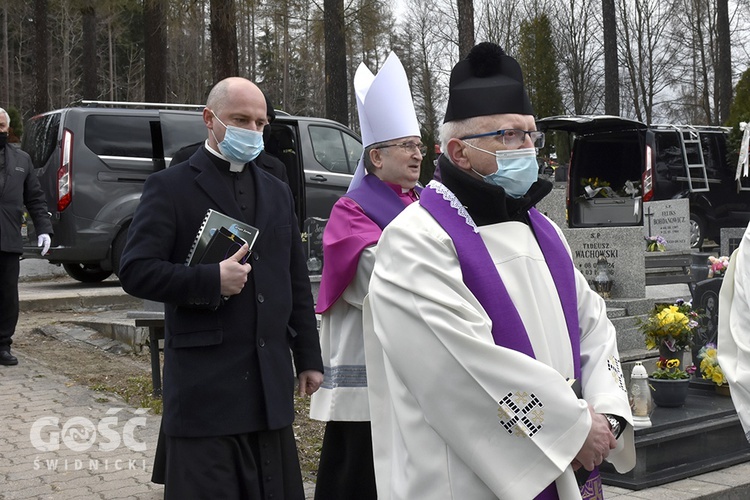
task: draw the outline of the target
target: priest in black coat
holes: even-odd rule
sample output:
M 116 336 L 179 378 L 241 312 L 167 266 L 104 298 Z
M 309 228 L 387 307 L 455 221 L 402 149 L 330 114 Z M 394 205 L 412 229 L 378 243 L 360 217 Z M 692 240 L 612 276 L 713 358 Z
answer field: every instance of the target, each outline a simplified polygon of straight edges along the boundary
M 166 437 L 165 498 L 304 499 L 304 495 L 293 431 L 295 369 L 301 394 L 313 394 L 323 380 L 321 355 L 309 279 L 291 192 L 286 184 L 257 167 L 253 161 L 263 144 L 258 138 L 267 121 L 264 94 L 249 80 L 234 77 L 221 81 L 211 90 L 203 114 L 209 139 L 188 161 L 149 176 L 129 232 L 120 270 L 121 283 L 129 294 L 165 303 L 164 394 L 163 430 Z M 185 261 L 206 212 L 210 207 L 260 229 L 248 262 L 241 262 L 245 249 L 218 264 L 185 265 Z

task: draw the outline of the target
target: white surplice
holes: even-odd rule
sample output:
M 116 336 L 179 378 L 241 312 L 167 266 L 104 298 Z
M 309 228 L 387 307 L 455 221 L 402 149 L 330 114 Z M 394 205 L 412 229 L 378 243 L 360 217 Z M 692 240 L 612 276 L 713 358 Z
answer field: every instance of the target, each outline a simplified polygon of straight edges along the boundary
M 536 358 L 494 344 L 489 316 L 464 283 L 454 246 L 449 236 L 427 211 L 415 203 L 402 212 L 385 230 L 378 245 L 375 266 L 364 308 L 365 340 L 376 474 L 379 499 L 531 499 L 555 479 L 562 500 L 581 498 L 570 463 L 581 448 L 592 424 L 587 402 L 598 412 L 619 415 L 629 422 L 608 460 L 622 473 L 635 465 L 631 414 L 619 360 L 614 327 L 607 318 L 603 300 L 593 292 L 580 272 L 575 272 L 580 327 L 583 401 L 575 396 L 566 379 L 574 377 L 572 352 L 562 308 L 551 276 L 529 225 L 512 221 L 478 228 L 483 239 L 527 330 Z
M 367 292 L 375 258 L 375 245 L 364 249 L 359 259 L 355 275 L 353 279 L 331 308 L 322 314 L 320 332 L 322 357 L 325 365 L 326 381 L 311 397 L 310 418 L 323 421 L 369 421 L 369 411 L 363 334 L 362 329 L 362 304 Z
M 730 259 L 730 264 L 722 283 L 719 299 L 718 342 L 717 350 L 719 363 L 730 386 L 731 396 L 747 439 L 750 441 L 750 225 L 748 225 L 739 246 Z

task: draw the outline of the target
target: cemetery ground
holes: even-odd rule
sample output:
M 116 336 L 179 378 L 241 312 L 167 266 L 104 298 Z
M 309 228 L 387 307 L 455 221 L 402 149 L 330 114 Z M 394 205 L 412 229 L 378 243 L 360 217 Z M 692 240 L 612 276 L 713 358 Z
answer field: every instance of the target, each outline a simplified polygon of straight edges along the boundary
M 163 489 L 149 481 L 160 420 L 161 401 L 151 397 L 150 355 L 147 347 L 138 353 L 127 352 L 126 346 L 81 325 L 94 317 L 104 321 L 124 317 L 128 310 L 137 309 L 137 303 L 112 305 L 128 299 L 116 280 L 111 278 L 102 284 L 83 285 L 62 276 L 50 280 L 21 284 L 22 312 L 14 340 L 13 351 L 20 359 L 17 367 L 0 367 L 0 488 L 0 500 L 50 498 L 132 498 L 146 500 L 161 498 Z M 637 491 L 605 485 L 605 498 L 621 500 L 642 499 L 733 499 L 750 498 L 750 463 L 742 463 L 724 469 Z M 116 410 L 119 421 L 113 428 L 125 437 L 127 422 L 135 422 L 141 408 L 149 408 L 145 423 L 135 431 L 135 439 L 145 444 L 143 450 L 128 449 L 122 443 L 115 451 L 99 452 L 94 449 L 106 443 L 100 427 L 96 445 L 85 451 L 77 451 L 65 442 L 66 426 L 82 418 L 100 425 Z M 297 398 L 295 430 L 307 496 L 311 499 L 324 425 L 308 418 L 309 399 Z M 60 418 L 41 435 L 42 441 L 52 442 L 50 430 L 59 431 L 58 449 L 41 452 L 31 437 L 30 429 L 44 415 Z M 67 296 L 71 303 L 55 307 L 48 290 Z M 98 471 L 90 465 L 95 458 L 99 464 Z M 38 310 L 28 306 L 32 302 L 39 304 Z M 50 471 L 50 462 L 56 464 L 56 469 Z
M 149 408 L 154 415 L 161 415 L 161 399 L 153 397 L 149 353 L 147 349 L 140 353 L 119 352 L 109 352 L 84 341 L 68 336 L 60 326 L 62 318 L 66 323 L 78 316 L 84 318 L 91 316 L 89 312 L 62 314 L 58 312 L 23 312 L 19 320 L 19 324 L 14 336 L 13 352 L 21 355 L 21 363 L 28 362 L 38 363 L 70 379 L 70 383 L 79 384 L 97 392 L 99 402 L 117 404 L 120 400 L 137 408 Z M 303 398 L 295 395 L 296 416 L 294 427 L 304 480 L 315 482 L 320 447 L 322 443 L 324 423 L 309 419 L 309 397 Z
M 19 361 L 19 366 L 0 366 L 0 478 L 0 500 L 39 498 L 134 498 L 140 500 L 161 498 L 163 488 L 150 482 L 157 436 L 161 420 L 161 399 L 152 397 L 150 354 L 147 346 L 135 353 L 126 343 L 114 341 L 106 335 L 86 326 L 91 321 L 121 323 L 135 304 L 124 292 L 114 277 L 99 284 L 81 284 L 63 276 L 37 278 L 20 284 L 21 312 L 12 348 Z M 312 496 L 324 425 L 308 418 L 309 398 L 296 398 L 294 428 L 308 499 Z M 115 438 L 115 449 L 102 451 L 102 446 L 112 444 L 111 431 L 106 440 L 101 425 L 113 417 L 118 420 L 109 427 L 122 437 Z M 88 449 L 75 448 L 86 445 L 86 437 L 76 433 L 87 426 L 95 431 Z M 128 444 L 125 438 L 129 422 L 137 423 L 140 416 L 145 418 L 130 428 L 130 435 L 143 449 Z M 42 426 L 43 418 L 57 419 Z M 51 451 L 43 449 L 45 444 L 54 446 Z M 42 430 L 34 435 L 35 424 Z

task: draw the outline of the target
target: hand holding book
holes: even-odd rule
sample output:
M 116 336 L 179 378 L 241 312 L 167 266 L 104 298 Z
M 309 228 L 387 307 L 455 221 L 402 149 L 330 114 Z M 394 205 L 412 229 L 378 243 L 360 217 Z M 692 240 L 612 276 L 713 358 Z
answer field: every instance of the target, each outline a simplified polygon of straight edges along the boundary
M 237 250 L 236 244 L 248 243 L 248 252 L 252 249 L 259 232 L 257 228 L 236 219 L 230 217 L 212 209 L 209 209 L 196 235 L 195 240 L 186 261 L 187 266 L 194 266 L 200 263 L 219 263 Z
M 252 268 L 250 264 L 244 263 L 249 253 L 248 245 L 245 242 L 236 252 L 219 263 L 220 269 L 221 293 L 222 297 L 228 298 L 241 292 L 247 280 L 247 275 Z

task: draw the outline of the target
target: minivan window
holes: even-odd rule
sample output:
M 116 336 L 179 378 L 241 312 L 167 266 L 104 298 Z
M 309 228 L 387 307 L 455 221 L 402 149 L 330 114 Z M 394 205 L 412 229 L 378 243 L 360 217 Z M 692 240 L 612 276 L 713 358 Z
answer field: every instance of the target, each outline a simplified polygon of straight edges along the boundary
M 321 126 L 310 126 L 309 129 L 315 159 L 325 168 L 330 171 L 336 173 L 353 174 L 357 162 L 351 160 L 351 145 L 345 145 L 345 139 L 346 135 L 339 130 L 334 128 Z
M 711 133 L 704 133 L 700 134 L 703 153 L 703 158 L 705 163 L 708 179 L 721 179 L 728 176 L 729 172 L 724 171 L 727 165 L 724 152 L 720 151 L 719 140 L 719 134 Z
M 61 114 L 59 113 L 52 113 L 30 121 L 23 136 L 21 148 L 30 155 L 34 168 L 41 168 L 45 166 L 56 147 Z
M 85 145 L 96 154 L 102 156 L 113 156 L 144 158 L 153 159 L 153 153 L 150 123 L 151 118 L 147 116 L 97 115 L 91 115 L 86 118 L 85 133 Z
M 353 137 L 343 132 L 343 137 L 351 171 L 353 172 L 356 167 L 362 154 L 363 148 L 361 142 Z

